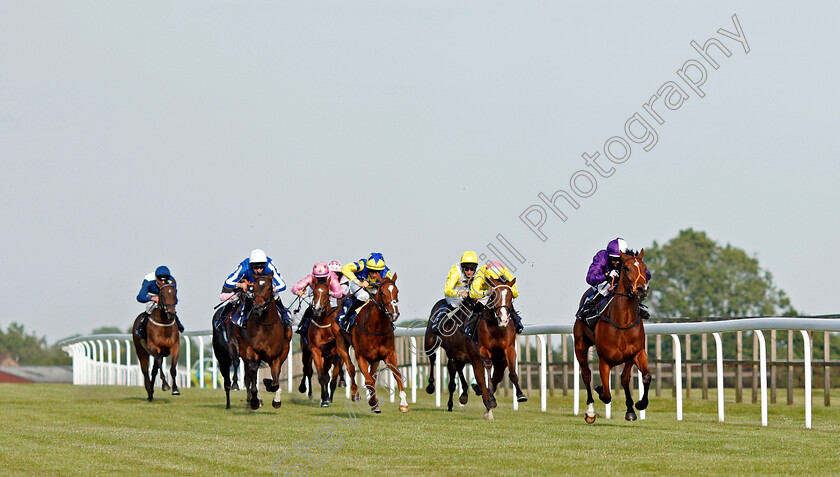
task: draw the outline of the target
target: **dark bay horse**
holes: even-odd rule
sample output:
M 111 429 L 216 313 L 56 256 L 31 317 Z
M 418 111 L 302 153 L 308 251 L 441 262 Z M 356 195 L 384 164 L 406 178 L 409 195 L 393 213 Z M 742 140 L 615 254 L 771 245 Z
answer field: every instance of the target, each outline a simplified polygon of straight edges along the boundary
M 176 290 L 174 284 L 166 284 L 159 288 L 158 304 L 152 311 L 150 317 L 146 324 L 146 340 L 141 340 L 137 334 L 133 332 L 133 338 L 135 349 L 144 379 L 149 402 L 153 400 L 154 384 L 156 376 L 159 370 L 162 384 L 162 390 L 166 392 L 170 389 L 161 366 L 163 357 L 171 356 L 171 363 L 170 372 L 172 380 L 172 395 L 180 395 L 176 380 L 180 343 L 180 334 L 176 325 L 177 321 L 175 306 L 177 302 Z M 150 375 L 149 373 L 149 356 L 154 357 L 154 364 Z M 136 329 L 143 315 L 142 313 L 136 318 L 132 329 Z
M 214 354 L 218 362 L 219 370 L 223 378 L 223 384 L 226 394 L 226 408 L 230 410 L 230 390 L 239 390 L 238 381 L 239 356 L 238 349 L 238 345 L 233 338 L 233 329 L 237 326 L 227 321 L 229 317 L 222 316 L 230 313 L 236 304 L 232 303 L 221 307 L 215 312 L 212 323 L 213 334 L 212 339 Z M 225 328 L 228 339 L 226 342 L 221 329 L 219 329 L 214 325 L 221 320 L 221 326 Z M 240 302 L 246 301 L 245 293 L 238 289 Z M 233 375 L 231 378 L 231 370 L 233 370 Z
M 312 315 L 306 338 L 302 336 L 300 341 L 302 353 L 303 374 L 299 388 L 300 393 L 305 392 L 307 380 L 309 384 L 308 394 L 311 399 L 312 392 L 311 377 L 313 373 L 313 360 L 315 370 L 318 374 L 318 381 L 321 386 L 321 407 L 328 407 L 333 399 L 341 371 L 341 357 L 337 348 L 337 340 L 333 330 L 334 318 L 341 307 L 332 308 L 330 301 L 329 286 L 328 282 L 314 284 L 313 289 L 311 311 Z M 329 373 L 332 367 L 332 379 Z
M 271 378 L 264 379 L 265 390 L 276 393 L 271 405 L 276 408 L 281 407 L 279 375 L 281 367 L 289 354 L 292 332 L 291 326 L 283 320 L 281 313 L 274 298 L 272 273 L 255 276 L 253 287 L 252 310 L 245 328 L 233 327 L 230 339 L 235 340 L 238 346 L 239 354 L 245 365 L 245 385 L 248 393 L 247 400 L 253 410 L 259 409 L 262 403 L 258 396 L 257 376 L 261 361 L 269 363 Z
M 509 377 L 515 388 L 517 401 L 524 402 L 528 400 L 522 391 L 519 384 L 519 378 L 515 368 L 516 358 L 516 336 L 515 327 L 510 325 L 513 294 L 512 287 L 516 282 L 515 278 L 509 282 L 498 280 L 488 277 L 487 281 L 490 286 L 489 298 L 478 323 L 478 334 L 479 352 L 481 356 L 486 370 L 489 374 L 492 366 L 491 384 L 488 390 L 492 398 L 502 378 L 505 368 L 509 369 Z M 485 414 L 486 418 L 493 419 L 492 410 L 488 409 Z
M 425 352 L 430 361 L 430 370 L 426 391 L 429 395 L 435 392 L 435 384 L 434 371 L 437 347 L 442 347 L 446 353 L 449 379 L 448 387 L 449 395 L 447 410 L 452 412 L 453 406 L 453 398 L 456 387 L 456 376 L 461 380 L 462 392 L 459 398 L 460 404 L 464 405 L 468 403 L 469 386 L 464 375 L 464 368 L 467 363 L 472 365 L 477 385 L 487 410 L 495 408 L 497 404 L 494 397 L 488 392 L 485 381 L 484 364 L 476 346 L 466 335 L 464 329 L 473 313 L 465 306 L 460 307 L 453 311 L 446 306 L 446 299 L 441 299 L 432 308 L 426 330 L 424 342 Z M 433 320 L 437 314 L 444 314 L 439 319 L 438 329 L 441 336 L 436 335 L 432 329 Z
M 594 388 L 602 402 L 611 403 L 609 379 L 611 369 L 623 363 L 624 367 L 621 377 L 621 382 L 624 389 L 627 409 L 625 419 L 632 422 L 637 419 L 633 406 L 629 385 L 634 363 L 641 372 L 644 387 L 643 396 L 635 405 L 636 409 L 643 410 L 648 406 L 648 393 L 651 380 L 645 346 L 645 331 L 639 311 L 640 299 L 647 295 L 648 285 L 646 278 L 646 266 L 643 261 L 644 251 L 638 252 L 621 253 L 621 264 L 613 299 L 595 326 L 594 332 L 581 320 L 576 320 L 574 327 L 574 344 L 576 357 L 580 365 L 582 377 L 587 389 L 587 408 L 585 419 L 587 423 L 594 423 L 596 416 L 594 409 L 591 382 L 591 371 L 588 364 L 588 349 L 594 345 L 598 354 L 600 362 L 599 366 L 602 385 Z
M 355 324 L 351 329 L 353 345 L 358 366 L 365 378 L 365 387 L 370 394 L 369 403 L 373 412 L 377 413 L 381 412 L 375 391 L 375 380 L 372 375 L 378 374 L 380 361 L 384 361 L 396 379 L 399 389 L 400 404 L 398 409 L 404 413 L 409 411 L 401 373 L 398 368 L 393 322 L 399 318 L 398 301 L 398 289 L 395 283 L 398 275 L 394 274 L 393 278 L 382 280 L 372 297 L 359 311 Z M 341 353 L 351 377 L 351 389 L 354 399 L 357 399 L 357 386 L 355 382 L 355 369 L 344 351 L 339 347 Z

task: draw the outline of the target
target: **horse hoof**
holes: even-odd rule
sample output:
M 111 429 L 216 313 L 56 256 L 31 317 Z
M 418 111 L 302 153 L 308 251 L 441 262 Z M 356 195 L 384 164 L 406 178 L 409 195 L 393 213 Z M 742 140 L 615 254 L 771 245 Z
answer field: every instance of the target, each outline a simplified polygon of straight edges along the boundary
M 282 403 L 281 401 L 272 401 L 272 406 L 276 409 L 281 407 Z
M 176 387 L 174 390 L 173 388 L 172 395 L 179 395 L 181 394 L 179 390 Z
M 427 394 L 433 394 L 435 391 L 435 385 L 433 384 L 429 384 L 425 389 Z
M 596 385 L 593 389 L 596 393 L 600 395 L 603 391 L 603 387 L 599 385 L 597 387 Z
M 241 390 L 237 382 L 232 383 L 232 384 L 230 389 L 233 391 L 237 391 Z
M 304 383 L 300 383 L 302 384 L 298 387 L 298 391 L 301 393 L 305 393 L 306 391 L 306 387 Z
M 646 409 L 648 406 L 648 402 L 646 401 L 640 401 L 635 404 L 636 409 L 641 411 Z
M 473 383 L 472 388 L 477 396 L 481 396 L 481 389 L 479 385 L 478 384 L 474 384 Z
M 171 388 L 168 384 L 164 384 L 161 389 L 165 392 L 170 390 Z
M 468 400 L 468 395 L 465 391 L 465 393 L 461 394 L 459 398 L 459 402 L 462 406 L 467 404 Z
M 637 416 L 636 416 L 635 412 L 631 411 L 626 413 L 625 418 L 627 421 L 632 422 L 637 420 Z
M 325 400 L 322 400 L 320 403 L 320 407 L 329 407 L 330 405 L 329 401 Z
M 403 413 L 408 413 L 409 409 L 407 405 L 400 405 L 399 407 L 399 411 Z
M 310 393 L 309 395 L 307 395 L 308 400 L 311 402 L 313 401 L 313 397 Z
M 373 408 L 373 412 L 377 414 L 379 414 L 381 413 L 381 409 L 380 409 L 379 405 L 377 405 Z
M 488 399 L 489 402 L 487 407 L 491 409 L 495 408 L 497 407 L 497 403 L 494 396 L 492 394 L 489 400 Z
M 519 394 L 521 395 L 517 395 L 517 402 L 523 403 L 521 402 L 525 402 L 529 399 L 523 394 Z
M 146 399 L 150 402 L 154 401 L 152 400 L 154 399 L 150 396 Z
M 591 415 L 585 414 L 585 419 L 586 423 L 590 424 L 594 423 L 596 419 L 596 415 L 595 414 Z
M 488 409 L 484 412 L 483 417 L 487 420 L 494 420 L 494 417 L 491 409 Z

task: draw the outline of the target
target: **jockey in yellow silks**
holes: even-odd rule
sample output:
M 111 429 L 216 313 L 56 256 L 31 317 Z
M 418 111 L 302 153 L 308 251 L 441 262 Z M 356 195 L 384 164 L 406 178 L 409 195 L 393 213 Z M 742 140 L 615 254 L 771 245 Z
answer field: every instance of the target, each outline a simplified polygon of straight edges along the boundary
M 488 281 L 488 277 L 496 280 L 500 280 L 504 282 L 511 282 L 514 278 L 511 272 L 499 261 L 491 261 L 486 265 L 482 266 L 477 270 L 470 286 L 469 297 L 477 301 L 476 313 L 480 313 L 481 309 L 486 307 L 489 297 L 489 292 L 491 287 Z M 515 321 L 515 325 L 516 333 L 522 333 L 523 327 L 521 318 L 516 310 L 511 308 L 511 315 Z M 515 282 L 511 287 L 513 299 L 519 296 L 517 285 Z
M 393 273 L 386 265 L 382 253 L 373 252 L 365 259 L 361 259 L 355 262 L 349 262 L 342 267 L 341 272 L 349 280 L 349 296 L 343 301 L 343 308 L 340 313 L 339 322 L 342 328 L 348 331 L 355 317 L 355 312 L 370 299 L 370 294 L 375 292 L 374 286 L 378 285 L 384 280 L 393 278 Z

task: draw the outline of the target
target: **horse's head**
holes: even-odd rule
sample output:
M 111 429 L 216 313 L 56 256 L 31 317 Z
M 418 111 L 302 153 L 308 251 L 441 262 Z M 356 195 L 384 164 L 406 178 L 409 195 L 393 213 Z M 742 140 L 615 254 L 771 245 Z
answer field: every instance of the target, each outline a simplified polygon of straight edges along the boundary
M 176 313 L 175 308 L 177 301 L 177 294 L 175 285 L 171 283 L 168 283 L 161 286 L 160 287 L 158 306 L 166 314 L 168 318 L 174 320 Z
M 379 308 L 387 315 L 391 322 L 395 322 L 399 318 L 398 299 L 398 289 L 395 283 L 397 276 L 396 273 L 393 278 L 385 279 L 378 285 L 376 294 L 373 299 Z
M 253 310 L 258 314 L 262 313 L 273 299 L 273 274 L 270 272 L 266 274 L 258 274 L 254 276 L 255 280 L 253 284 Z
M 326 280 L 313 283 L 312 288 L 313 293 L 312 300 L 312 304 L 313 318 L 320 319 L 324 314 L 329 306 L 330 300 L 329 286 L 328 277 Z
M 646 273 L 647 267 L 643 261 L 644 251 L 643 249 L 639 252 L 629 250 L 628 253 L 621 252 L 621 261 L 622 263 L 620 272 L 622 281 L 631 295 L 638 295 L 642 300 L 648 295 L 649 286 Z
M 510 320 L 513 296 L 512 286 L 516 283 L 516 278 L 509 282 L 488 277 L 487 281 L 490 286 L 489 298 L 487 303 L 487 307 L 494 315 L 497 321 L 498 326 L 503 328 L 507 326 Z

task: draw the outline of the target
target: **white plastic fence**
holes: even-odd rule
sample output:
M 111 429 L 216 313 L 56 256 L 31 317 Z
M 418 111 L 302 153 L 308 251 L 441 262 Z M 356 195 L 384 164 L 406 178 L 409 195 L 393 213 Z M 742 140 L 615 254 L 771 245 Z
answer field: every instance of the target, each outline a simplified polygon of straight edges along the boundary
M 716 348 L 718 420 L 724 422 L 723 371 L 723 353 L 720 333 L 753 330 L 759 342 L 761 425 L 768 426 L 767 371 L 767 354 L 763 330 L 799 330 L 804 339 L 805 395 L 805 428 L 812 428 L 811 346 L 808 331 L 840 332 L 840 319 L 813 318 L 767 317 L 705 322 L 645 323 L 646 335 L 671 335 L 674 346 L 674 383 L 676 387 L 676 420 L 683 420 L 682 383 L 681 369 L 682 351 L 679 335 L 709 333 L 714 337 Z M 61 343 L 73 360 L 73 384 L 143 385 L 143 379 L 132 348 L 130 334 L 82 336 Z M 548 378 L 547 335 L 572 335 L 573 323 L 559 325 L 527 325 L 523 334 L 536 337 L 539 363 L 540 408 L 544 413 L 547 409 L 547 382 Z M 408 338 L 410 353 L 410 364 L 400 365 L 408 374 L 412 402 L 416 402 L 416 397 L 419 378 L 418 355 L 425 352 L 417 347 L 417 338 L 425 335 L 425 326 L 417 328 L 397 328 L 395 336 Z M 198 387 L 207 387 L 205 358 L 212 358 L 212 351 L 206 356 L 206 344 L 210 343 L 212 335 L 210 331 L 182 333 L 182 350 L 188 363 L 192 363 L 192 338 L 198 341 Z M 574 376 L 573 411 L 576 416 L 580 411 L 580 372 L 577 361 L 573 360 Z M 441 405 L 442 371 L 441 366 L 442 356 L 439 347 L 434 374 L 436 382 L 435 399 L 437 407 Z M 191 387 L 191 375 L 182 367 L 178 368 L 178 382 L 180 387 Z M 218 363 L 212 359 L 212 387 L 216 389 L 218 381 Z M 394 401 L 393 378 L 388 374 L 390 401 Z M 293 375 L 287 372 L 287 386 L 290 393 L 293 388 Z M 294 361 L 294 353 L 290 350 L 286 366 Z M 639 373 L 639 393 L 643 392 L 641 372 Z M 512 408 L 518 410 L 518 403 L 513 395 Z M 610 417 L 611 405 L 606 405 L 606 418 Z M 244 374 L 240 365 L 240 386 Z M 645 419 L 645 411 L 641 411 L 639 418 Z M 345 396 L 350 397 L 349 385 Z M 520 343 L 517 339 L 517 357 Z

